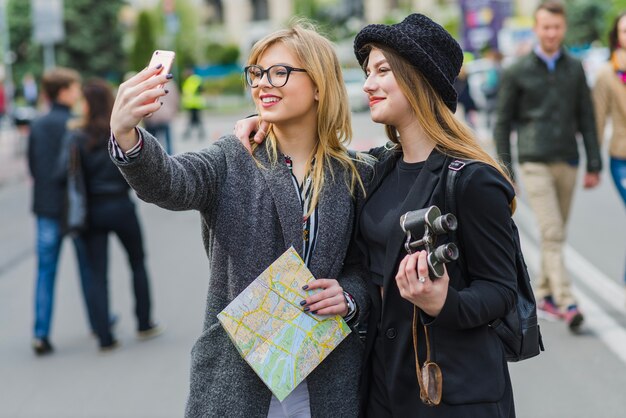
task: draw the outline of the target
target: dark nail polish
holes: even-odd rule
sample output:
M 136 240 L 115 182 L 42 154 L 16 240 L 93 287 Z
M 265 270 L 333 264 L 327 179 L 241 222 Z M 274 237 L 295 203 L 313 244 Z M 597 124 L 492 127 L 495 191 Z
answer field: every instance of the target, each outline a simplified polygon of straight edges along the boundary
M 304 306 L 306 304 L 306 300 L 302 300 L 300 303 L 301 306 Z
M 161 107 L 163 104 L 163 102 L 160 102 Z
M 303 291 L 304 290 L 307 290 L 308 289 L 308 285 L 306 285 L 302 286 Z
M 317 314 L 317 311 L 313 311 L 310 313 L 314 314 Z
M 307 312 L 311 309 L 308 307 L 306 307 L 303 309 L 305 313 L 306 312 Z
M 158 69 L 162 68 L 163 64 L 159 63 L 156 67 L 156 69 Z
M 165 94 L 168 94 L 169 92 L 169 90 L 165 89 L 164 90 Z
M 166 79 L 171 79 L 173 78 L 173 74 L 170 73 L 166 75 Z

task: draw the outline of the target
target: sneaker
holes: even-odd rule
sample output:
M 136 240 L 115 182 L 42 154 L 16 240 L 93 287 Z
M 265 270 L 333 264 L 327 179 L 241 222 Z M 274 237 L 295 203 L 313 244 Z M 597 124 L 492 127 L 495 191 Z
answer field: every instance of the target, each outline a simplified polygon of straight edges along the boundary
M 570 330 L 575 333 L 579 332 L 581 326 L 584 320 L 584 317 L 580 311 L 576 306 L 568 308 L 567 312 L 565 313 L 564 318 Z
M 140 340 L 148 340 L 156 337 L 160 335 L 164 332 L 165 328 L 165 327 L 157 324 L 153 324 L 151 327 L 145 330 L 139 330 L 137 333 L 137 338 Z
M 111 312 L 109 319 L 109 326 L 111 331 L 113 331 L 118 322 L 119 318 L 118 314 L 112 313 Z M 97 338 L 97 333 L 94 328 L 91 331 L 91 336 L 95 338 Z
M 50 343 L 48 339 L 44 337 L 45 338 L 35 338 L 32 343 L 32 347 L 36 355 L 40 356 L 52 353 L 54 350 L 53 346 Z
M 539 317 L 542 318 L 554 321 L 558 320 L 563 319 L 563 314 L 559 309 L 551 300 L 547 298 L 542 298 L 537 304 L 537 312 Z

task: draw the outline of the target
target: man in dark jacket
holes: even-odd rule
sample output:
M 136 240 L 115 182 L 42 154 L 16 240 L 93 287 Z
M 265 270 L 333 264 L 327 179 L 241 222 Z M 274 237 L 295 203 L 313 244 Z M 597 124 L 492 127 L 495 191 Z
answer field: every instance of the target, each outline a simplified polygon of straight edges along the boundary
M 32 122 L 28 141 L 28 160 L 30 172 L 33 179 L 33 211 L 36 217 L 37 229 L 37 280 L 35 294 L 35 316 L 33 348 L 37 355 L 49 354 L 53 349 L 49 339 L 53 305 L 54 286 L 58 262 L 63 236 L 61 222 L 65 196 L 64 181 L 55 175 L 66 129 L 67 122 L 71 116 L 71 109 L 81 97 L 80 75 L 74 70 L 63 68 L 56 68 L 45 73 L 42 80 L 43 91 L 49 100 L 51 106 L 50 111 Z M 89 282 L 89 273 L 85 248 L 80 238 L 74 238 L 84 295 Z
M 565 9 L 558 1 L 548 1 L 539 5 L 535 13 L 534 30 L 539 42 L 534 50 L 507 69 L 504 73 L 500 90 L 494 136 L 499 156 L 511 171 L 511 153 L 510 134 L 514 124 L 518 134 L 517 147 L 521 174 L 529 201 L 539 224 L 541 235 L 542 271 L 536 284 L 535 293 L 540 311 L 556 318 L 565 319 L 571 331 L 578 331 L 583 321 L 583 317 L 572 294 L 563 258 L 563 249 L 566 233 L 566 226 L 576 182 L 579 158 L 576 134 L 582 134 L 586 155 L 586 173 L 584 177 L 584 188 L 593 188 L 599 183 L 599 174 L 602 166 L 595 126 L 593 107 L 583 68 L 580 62 L 569 55 L 562 45 L 566 29 Z

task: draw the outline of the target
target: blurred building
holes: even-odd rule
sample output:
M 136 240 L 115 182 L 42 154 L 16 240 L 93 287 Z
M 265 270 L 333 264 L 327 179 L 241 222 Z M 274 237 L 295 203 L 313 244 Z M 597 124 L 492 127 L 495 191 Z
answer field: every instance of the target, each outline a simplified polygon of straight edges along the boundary
M 242 38 L 248 37 L 248 32 L 255 32 L 254 25 L 259 22 L 272 29 L 279 27 L 293 17 L 296 12 L 295 0 L 205 0 L 205 4 L 211 9 L 211 14 L 215 17 L 215 21 L 223 24 L 231 39 L 241 42 Z M 458 9 L 457 4 L 458 0 L 321 0 L 310 0 L 310 4 L 316 3 L 321 4 L 339 17 L 348 18 L 356 18 L 364 23 L 381 22 L 388 18 L 393 10 L 401 10 L 405 14 L 416 11 L 429 15 L 436 19 L 448 10 L 453 9 Z

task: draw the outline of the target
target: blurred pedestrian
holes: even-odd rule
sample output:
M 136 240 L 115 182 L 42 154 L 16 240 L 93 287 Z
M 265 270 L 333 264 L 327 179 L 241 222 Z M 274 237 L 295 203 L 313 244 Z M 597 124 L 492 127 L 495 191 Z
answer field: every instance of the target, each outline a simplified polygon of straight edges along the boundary
M 598 130 L 598 139 L 602 142 L 605 135 L 605 127 L 608 119 L 612 122 L 612 131 L 609 148 L 609 161 L 611 174 L 617 189 L 625 205 L 626 202 L 626 89 L 626 10 L 617 16 L 609 33 L 609 45 L 611 53 L 609 62 L 599 70 L 593 90 Z M 623 279 L 626 284 L 626 271 Z
M 168 92 L 167 96 L 162 99 L 162 105 L 158 112 L 153 113 L 150 117 L 144 119 L 145 129 L 151 134 L 157 138 L 168 154 L 173 155 L 172 136 L 172 130 L 171 125 L 178 113 L 180 106 L 180 94 L 176 82 L 171 81 L 167 87 Z
M 358 269 L 358 263 L 344 262 L 356 212 L 354 202 L 363 189 L 357 165 L 365 170 L 365 165 L 350 157 L 344 145 L 351 135 L 349 106 L 338 60 L 332 44 L 307 25 L 299 24 L 269 35 L 253 45 L 245 72 L 252 96 L 262 118 L 273 124 L 265 145 L 254 148 L 253 159 L 235 136 L 227 136 L 201 151 L 168 156 L 149 133 L 136 127 L 142 116 L 159 109 L 154 100 L 165 95 L 165 90 L 154 88 L 170 79 L 171 75 L 159 74 L 160 68 L 146 69 L 120 86 L 111 120 L 113 157 L 128 181 L 141 198 L 172 210 L 199 210 L 202 218 L 202 233 L 210 264 L 209 291 L 203 332 L 192 350 L 191 389 L 186 411 L 186 417 L 232 416 L 237 417 L 357 417 L 358 391 L 362 345 L 356 332 L 352 333 L 299 385 L 281 403 L 268 389 L 241 356 L 217 320 L 217 314 L 286 250 L 293 246 L 317 279 L 308 284 L 308 289 L 325 289 L 301 301 L 301 309 L 320 315 L 342 315 L 351 326 L 358 322 L 360 309 L 365 310 L 367 302 L 365 285 Z
M 467 65 L 463 65 L 458 76 L 453 83 L 458 96 L 458 103 L 463 110 L 463 115 L 466 122 L 473 130 L 476 126 L 476 121 L 478 109 L 471 92 L 469 81 L 469 76 L 467 70 Z
M 54 288 L 63 235 L 62 220 L 65 197 L 64 179 L 56 176 L 58 163 L 62 150 L 67 123 L 71 116 L 71 109 L 81 98 L 80 76 L 76 71 L 66 68 L 56 68 L 45 72 L 42 81 L 42 89 L 51 106 L 49 113 L 35 119 L 32 123 L 28 140 L 28 163 L 33 182 L 33 211 L 36 217 L 37 229 L 37 275 L 35 293 L 35 316 L 33 348 L 36 354 L 40 355 L 52 352 L 53 348 L 49 338 L 53 313 Z M 83 293 L 87 305 L 90 277 L 86 250 L 83 240 L 79 237 L 72 237 L 77 257 Z M 94 321 L 87 306 L 90 328 L 95 329 Z
M 38 92 L 37 83 L 34 77 L 31 73 L 25 73 L 22 79 L 22 91 L 23 97 L 27 106 L 37 107 L 38 96 Z
M 484 57 L 489 63 L 489 66 L 485 72 L 485 77 L 480 87 L 485 99 L 485 105 L 486 127 L 490 129 L 492 127 L 492 123 L 497 104 L 497 97 L 500 83 L 502 68 L 502 61 L 503 57 L 501 53 L 494 49 L 490 49 L 485 52 Z
M 534 29 L 538 42 L 533 51 L 505 70 L 500 88 L 494 137 L 498 154 L 513 175 L 510 136 L 514 126 L 517 131 L 517 152 L 522 180 L 541 233 L 541 272 L 535 286 L 539 312 L 551 317 L 564 319 L 571 331 L 578 332 L 584 318 L 572 293 L 570 279 L 565 266 L 563 248 L 566 237 L 566 229 L 580 161 L 576 136 L 579 131 L 582 135 L 586 153 L 585 188 L 594 188 L 599 182 L 602 165 L 597 137 L 592 99 L 581 62 L 571 56 L 562 46 L 566 30 L 565 8 L 560 1 L 547 1 L 538 6 L 534 15 Z
M 110 133 L 110 118 L 114 99 L 112 91 L 106 81 L 98 79 L 87 81 L 82 89 L 83 97 L 83 113 L 80 120 L 70 125 L 71 129 L 68 133 L 66 150 L 71 142 L 78 145 L 87 194 L 88 210 L 88 226 L 83 235 L 88 254 L 92 280 L 90 288 L 89 299 L 93 314 L 100 350 L 105 351 L 118 347 L 118 343 L 112 332 L 109 309 L 108 274 L 108 238 L 110 233 L 115 233 L 126 251 L 129 265 L 131 269 L 137 322 L 137 334 L 140 339 L 146 339 L 159 335 L 163 329 L 152 321 L 149 279 L 145 261 L 145 254 L 141 228 L 134 204 L 129 195 L 129 186 L 109 156 L 107 146 Z
M 4 123 L 4 119 L 7 109 L 6 97 L 6 93 L 4 83 L 4 79 L 0 79 L 0 126 Z
M 186 139 L 190 138 L 193 129 L 197 130 L 198 139 L 203 139 L 205 136 L 204 126 L 202 120 L 202 111 L 205 107 L 205 100 L 203 96 L 202 79 L 199 75 L 192 73 L 191 72 L 183 82 L 182 87 L 182 107 L 188 112 L 189 118 L 188 122 L 183 134 L 183 138 Z

